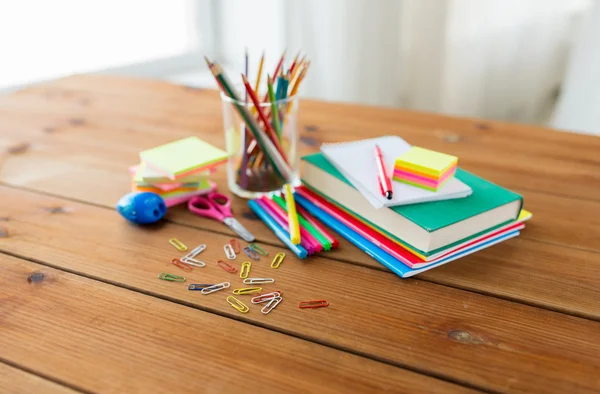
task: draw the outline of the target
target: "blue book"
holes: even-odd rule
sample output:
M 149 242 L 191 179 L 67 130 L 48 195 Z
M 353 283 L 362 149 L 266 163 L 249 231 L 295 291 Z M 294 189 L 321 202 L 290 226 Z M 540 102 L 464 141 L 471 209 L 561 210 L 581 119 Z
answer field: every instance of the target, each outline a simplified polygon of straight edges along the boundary
M 412 269 L 388 253 L 324 211 L 313 204 L 305 198 L 297 194 L 294 197 L 296 202 L 340 235 L 356 246 L 368 255 L 385 266 L 393 272 L 403 278 L 409 277 L 439 266 L 475 252 L 519 235 L 520 231 L 515 231 L 498 236 L 490 239 L 486 242 L 466 249 L 462 252 L 422 268 Z

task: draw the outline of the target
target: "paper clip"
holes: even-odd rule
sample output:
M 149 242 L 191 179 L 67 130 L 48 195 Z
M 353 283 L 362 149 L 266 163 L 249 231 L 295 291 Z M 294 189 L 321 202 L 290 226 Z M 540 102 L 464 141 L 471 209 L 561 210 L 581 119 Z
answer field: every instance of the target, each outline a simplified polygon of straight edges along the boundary
M 250 272 L 251 266 L 251 262 L 247 261 L 242 263 L 240 273 L 240 278 L 247 278 Z
M 274 283 L 275 280 L 272 278 L 246 278 L 248 279 L 244 279 L 243 282 L 245 284 L 261 284 Z
M 299 303 L 299 308 L 305 309 L 308 308 L 318 308 L 325 307 L 329 306 L 329 303 L 325 300 L 312 300 L 310 301 L 303 301 Z
M 240 245 L 238 240 L 236 239 L 231 239 L 229 243 L 233 249 L 233 251 L 237 254 L 241 253 L 240 252 Z
M 218 267 L 219 266 L 226 271 L 230 273 L 237 273 L 238 271 L 236 268 L 225 262 L 221 260 L 218 260 L 217 263 Z
M 242 313 L 247 313 L 249 310 L 248 306 L 247 306 L 239 300 L 233 296 L 228 296 L 226 300 L 233 307 L 237 310 Z
M 250 243 L 249 246 L 254 251 L 262 256 L 267 256 L 268 254 L 268 252 L 266 251 L 261 247 L 255 243 Z
M 228 288 L 231 284 L 228 282 L 224 282 L 203 288 L 201 291 L 202 294 L 208 294 L 221 290 Z
M 172 274 L 166 273 L 163 272 L 158 275 L 158 278 L 163 280 L 177 282 L 185 282 L 186 278 L 184 277 Z
M 230 244 L 226 244 L 225 246 L 224 244 L 224 250 L 226 255 L 228 259 L 233 260 L 236 258 L 236 254 L 233 248 Z
M 246 247 L 243 249 L 246 255 L 251 258 L 258 261 L 259 259 L 259 257 L 256 251 L 249 247 Z
M 272 293 L 267 293 L 258 295 L 252 298 L 251 300 L 252 304 L 258 304 L 270 301 L 271 300 L 276 297 L 281 297 L 281 293 L 279 292 L 270 292 Z
M 280 252 L 276 254 L 271 264 L 271 268 L 278 268 L 283 261 L 285 257 L 285 253 L 281 252 Z
M 233 290 L 233 294 L 238 295 L 244 295 L 248 294 L 255 293 L 262 291 L 262 288 L 260 287 L 252 287 L 248 288 L 243 288 L 235 289 Z
M 181 260 L 177 259 L 172 259 L 171 263 L 181 269 L 187 272 L 188 272 L 192 271 L 192 267 L 191 267 L 188 265 L 183 263 Z
M 206 244 L 201 244 L 195 248 L 179 260 L 186 264 L 199 267 L 203 267 L 207 264 L 199 260 L 196 260 L 195 257 L 202 252 L 207 248 Z
M 182 251 L 187 251 L 188 249 L 186 245 L 176 238 L 171 238 L 170 240 L 169 238 L 169 243 L 174 246 L 177 250 Z
M 266 315 L 267 314 L 268 314 L 282 301 L 282 297 L 278 296 L 280 297 L 275 297 L 270 300 L 267 305 L 264 306 L 261 310 L 262 313 Z
M 198 291 L 203 289 L 207 287 L 214 286 L 214 284 L 191 284 L 188 286 L 188 290 L 198 290 Z

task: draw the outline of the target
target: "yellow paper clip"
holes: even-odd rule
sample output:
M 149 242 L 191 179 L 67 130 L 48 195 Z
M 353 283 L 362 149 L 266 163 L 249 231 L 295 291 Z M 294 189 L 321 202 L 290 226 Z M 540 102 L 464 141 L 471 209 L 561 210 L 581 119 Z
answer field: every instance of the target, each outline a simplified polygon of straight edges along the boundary
M 233 296 L 230 296 L 225 300 L 233 307 L 237 310 L 242 313 L 246 313 L 249 311 L 249 307 Z
M 240 273 L 240 278 L 247 278 L 250 272 L 251 266 L 251 262 L 247 261 L 242 263 Z
M 242 295 L 254 293 L 262 291 L 262 288 L 260 287 L 251 287 L 249 288 L 241 288 L 235 289 L 233 290 L 233 294 L 238 295 Z
M 188 247 L 179 240 L 176 238 L 171 238 L 170 240 L 169 238 L 169 243 L 174 246 L 174 247 L 180 251 L 187 251 L 188 249 Z
M 283 261 L 285 257 L 285 253 L 281 252 L 280 252 L 276 254 L 271 264 L 271 268 L 278 268 Z
M 251 243 L 250 242 L 249 247 L 257 253 L 262 256 L 266 256 L 269 254 L 263 248 L 255 243 Z

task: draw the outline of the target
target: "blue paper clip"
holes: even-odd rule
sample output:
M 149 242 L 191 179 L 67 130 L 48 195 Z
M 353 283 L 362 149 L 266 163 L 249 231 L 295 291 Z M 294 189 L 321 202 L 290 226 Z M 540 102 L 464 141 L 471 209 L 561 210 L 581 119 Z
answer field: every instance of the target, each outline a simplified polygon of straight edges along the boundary
M 259 256 L 258 253 L 251 248 L 249 247 L 245 247 L 243 250 L 248 257 L 253 259 L 257 261 L 259 260 Z
M 213 284 L 191 284 L 188 286 L 188 290 L 193 290 L 200 291 L 205 288 L 208 287 L 215 285 Z

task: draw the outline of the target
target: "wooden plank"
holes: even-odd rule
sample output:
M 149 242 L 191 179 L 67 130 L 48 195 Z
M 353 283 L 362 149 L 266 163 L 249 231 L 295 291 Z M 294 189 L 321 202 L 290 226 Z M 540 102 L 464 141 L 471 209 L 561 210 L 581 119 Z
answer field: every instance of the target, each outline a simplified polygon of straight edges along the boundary
M 0 391 L 5 394 L 28 394 L 33 393 L 56 394 L 73 394 L 79 392 L 32 374 L 0 362 Z
M 202 393 L 217 392 L 241 392 L 257 386 L 263 391 L 296 392 L 392 392 L 469 391 L 460 387 L 412 372 L 229 319 L 7 256 L 0 254 L 0 292 L 2 332 L 0 342 L 4 358 L 91 392 L 148 392 L 157 393 L 188 392 Z M 32 272 L 44 273 L 42 282 L 27 283 Z
M 350 105 L 321 103 L 306 100 L 302 103 L 301 119 L 305 149 L 313 149 L 323 142 L 357 139 L 384 134 L 400 134 L 416 145 L 422 145 L 458 155 L 464 168 L 511 188 L 543 191 L 548 193 L 600 200 L 600 191 L 589 190 L 588 183 L 600 180 L 600 176 L 596 170 L 600 160 L 596 153 L 600 147 L 600 141 L 594 137 L 552 131 L 545 128 L 469 119 L 460 119 L 416 112 Z M 31 88 L 3 100 L 0 110 L 5 130 L 28 129 L 39 132 L 50 129 L 56 134 L 90 125 L 102 126 L 106 130 L 116 129 L 136 131 L 128 134 L 135 138 L 135 151 L 145 146 L 146 137 L 163 128 L 162 139 L 167 140 L 194 130 L 212 132 L 202 136 L 222 145 L 220 105 L 217 92 L 209 90 L 193 90 L 161 82 L 136 80 L 107 76 L 78 76 Z M 122 138 L 130 138 L 126 133 L 120 132 Z
M 389 273 L 319 258 L 301 262 L 289 255 L 279 270 L 268 269 L 269 259 L 255 262 L 251 274 L 262 277 L 275 277 L 276 283 L 264 288 L 284 290 L 285 300 L 272 315 L 264 316 L 254 310 L 243 317 L 225 303 L 225 294 L 203 296 L 186 290 L 186 286 L 157 280 L 156 275 L 163 271 L 179 272 L 168 262 L 179 254 L 166 241 L 174 236 L 191 245 L 206 243 L 209 247 L 201 256 L 209 265 L 189 273 L 188 282 L 219 282 L 230 279 L 233 287 L 241 286 L 241 279 L 216 267 L 215 260 L 223 258 L 222 246 L 230 237 L 168 223 L 146 229 L 129 225 L 114 212 L 101 208 L 2 187 L 0 217 L 9 218 L 3 224 L 8 235 L 0 239 L 0 250 L 44 262 L 51 265 L 130 288 L 158 295 L 274 329 L 388 362 L 492 391 L 597 391 L 600 387 L 600 323 L 509 302 L 417 280 L 402 280 Z M 313 311 L 299 310 L 296 304 L 299 300 L 322 298 L 332 303 L 330 307 Z M 280 249 L 266 247 L 272 254 Z M 237 259 L 236 266 L 244 259 Z

